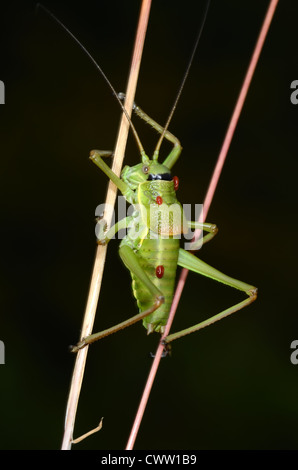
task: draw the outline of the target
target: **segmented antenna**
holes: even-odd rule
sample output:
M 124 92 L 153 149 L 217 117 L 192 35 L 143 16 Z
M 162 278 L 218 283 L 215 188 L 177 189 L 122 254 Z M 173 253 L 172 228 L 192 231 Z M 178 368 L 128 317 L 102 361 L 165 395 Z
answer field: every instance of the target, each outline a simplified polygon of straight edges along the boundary
M 55 20 L 58 25 L 74 40 L 89 58 L 96 68 L 100 73 L 112 92 L 119 104 L 128 121 L 140 151 L 141 156 L 148 158 L 141 143 L 140 139 L 128 113 L 121 101 L 116 91 L 110 81 L 105 74 L 102 69 L 90 53 L 85 47 L 67 27 L 50 11 L 45 7 L 39 3 L 36 5 L 36 9 L 40 8 L 44 10 L 51 18 Z
M 179 100 L 187 78 L 196 52 L 199 41 L 201 37 L 204 26 L 206 21 L 207 15 L 211 1 L 212 0 L 208 0 L 206 3 L 203 18 L 199 30 L 192 52 L 190 57 L 186 71 L 184 75 L 180 86 L 175 100 L 164 128 L 162 133 L 160 137 L 154 152 L 154 159 L 158 158 L 159 151 L 166 132 L 167 132 L 169 125 L 171 121 Z

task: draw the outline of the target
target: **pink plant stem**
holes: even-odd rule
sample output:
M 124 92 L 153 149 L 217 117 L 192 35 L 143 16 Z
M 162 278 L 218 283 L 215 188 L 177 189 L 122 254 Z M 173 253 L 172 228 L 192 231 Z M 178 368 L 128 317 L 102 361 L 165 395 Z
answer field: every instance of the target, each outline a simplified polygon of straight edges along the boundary
M 259 35 L 249 66 L 237 100 L 235 108 L 226 134 L 217 161 L 204 201 L 204 214 L 200 220 L 204 222 L 208 213 L 220 176 L 234 133 L 236 127 L 240 116 L 259 57 L 273 17 L 276 8 L 279 0 L 271 0 L 262 26 Z M 163 351 L 162 341 L 169 333 L 179 302 L 186 280 L 188 273 L 187 269 L 183 268 L 180 275 L 168 320 L 164 334 L 158 346 L 156 353 L 143 393 L 127 445 L 125 450 L 130 450 L 133 448 L 149 397 Z

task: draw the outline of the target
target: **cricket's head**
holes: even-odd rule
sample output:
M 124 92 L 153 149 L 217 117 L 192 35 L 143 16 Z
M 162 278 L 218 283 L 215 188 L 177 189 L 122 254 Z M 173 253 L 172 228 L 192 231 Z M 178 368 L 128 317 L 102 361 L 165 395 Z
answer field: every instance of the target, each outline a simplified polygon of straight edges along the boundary
M 137 189 L 138 185 L 147 181 L 172 181 L 173 179 L 170 170 L 164 165 L 159 163 L 155 160 L 143 159 L 143 162 L 131 167 L 127 166 L 123 168 L 121 176 L 122 180 L 126 182 L 132 189 Z

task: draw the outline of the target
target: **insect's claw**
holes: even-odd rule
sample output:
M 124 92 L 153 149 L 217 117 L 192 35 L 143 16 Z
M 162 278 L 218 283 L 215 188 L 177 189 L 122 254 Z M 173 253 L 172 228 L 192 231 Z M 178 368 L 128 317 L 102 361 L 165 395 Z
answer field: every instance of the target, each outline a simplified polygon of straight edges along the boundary
M 164 357 L 168 355 L 171 356 L 171 354 L 172 348 L 170 343 L 167 343 L 166 339 L 165 339 L 161 341 L 161 343 L 164 349 L 163 356 Z
M 162 353 L 161 358 L 165 358 L 167 355 L 171 355 L 171 347 L 169 345 L 165 345 L 167 346 L 165 347 Z M 154 355 L 151 351 L 150 354 L 150 356 L 151 358 L 155 358 L 155 353 Z
M 104 212 L 103 212 L 100 214 L 94 219 L 96 224 L 98 223 L 102 223 L 101 222 L 104 216 Z
M 103 246 L 107 244 L 105 239 L 100 239 L 102 240 L 97 239 L 97 243 L 98 245 L 102 245 Z
M 165 344 L 164 347 L 163 354 L 162 352 L 162 357 L 171 356 L 171 345 L 169 344 Z
M 75 353 L 76 353 L 86 345 L 85 341 L 83 340 L 79 342 L 75 345 L 76 346 L 70 345 L 69 348 L 70 352 Z
M 97 244 L 101 245 L 105 245 L 107 242 L 106 236 L 105 236 L 107 229 L 107 223 L 100 215 L 97 219 L 96 217 L 96 229 L 95 229 L 97 240 Z
M 119 94 L 118 92 L 118 97 L 121 101 L 125 102 L 124 101 L 126 97 L 126 94 L 122 92 L 121 92 Z M 133 104 L 132 109 L 135 110 L 137 106 L 135 102 L 133 102 Z

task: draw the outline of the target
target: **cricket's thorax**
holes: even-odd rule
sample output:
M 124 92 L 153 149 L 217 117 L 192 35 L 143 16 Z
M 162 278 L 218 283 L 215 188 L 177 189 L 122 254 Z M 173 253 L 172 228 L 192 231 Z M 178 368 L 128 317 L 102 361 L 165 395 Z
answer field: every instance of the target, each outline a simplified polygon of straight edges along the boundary
M 162 237 L 175 237 L 187 232 L 188 229 L 186 219 L 181 205 L 177 199 L 173 181 L 147 181 L 140 184 L 138 188 L 137 195 L 138 209 L 140 213 L 140 219 L 143 225 L 147 226 L 151 231 Z

